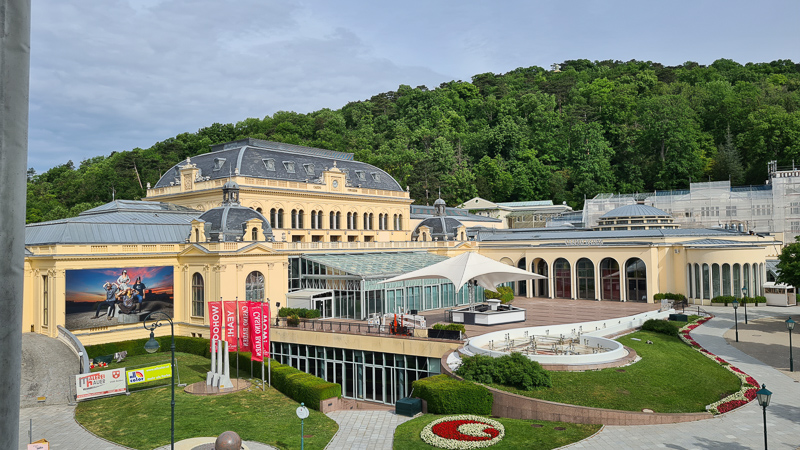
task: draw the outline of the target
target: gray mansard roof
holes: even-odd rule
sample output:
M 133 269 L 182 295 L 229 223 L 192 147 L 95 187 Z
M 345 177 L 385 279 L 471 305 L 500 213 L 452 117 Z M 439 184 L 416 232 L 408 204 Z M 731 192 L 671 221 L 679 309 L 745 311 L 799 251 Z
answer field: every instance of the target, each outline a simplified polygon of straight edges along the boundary
M 215 208 L 208 210 L 198 218 L 206 222 L 206 233 L 210 240 L 217 241 L 231 241 L 250 240 L 246 226 L 247 221 L 254 219 L 258 219 L 261 223 L 262 232 L 267 240 L 271 240 L 273 233 L 270 225 L 267 219 L 260 213 L 249 208 L 243 207 L 238 204 L 227 203 Z
M 65 244 L 158 243 L 183 243 L 191 231 L 191 221 L 200 216 L 201 212 L 188 208 L 166 203 L 143 201 L 117 200 L 83 212 L 76 217 L 26 225 L 25 246 Z
M 191 163 L 199 168 L 201 177 L 211 179 L 224 179 L 236 174 L 249 177 L 315 183 L 321 183 L 322 171 L 336 166 L 346 174 L 348 185 L 371 189 L 402 191 L 400 184 L 386 172 L 374 166 L 353 160 L 353 154 L 249 138 L 212 147 L 212 152 L 191 157 Z M 186 163 L 181 162 L 169 169 L 156 184 L 156 188 L 169 186 L 180 183 L 180 167 Z

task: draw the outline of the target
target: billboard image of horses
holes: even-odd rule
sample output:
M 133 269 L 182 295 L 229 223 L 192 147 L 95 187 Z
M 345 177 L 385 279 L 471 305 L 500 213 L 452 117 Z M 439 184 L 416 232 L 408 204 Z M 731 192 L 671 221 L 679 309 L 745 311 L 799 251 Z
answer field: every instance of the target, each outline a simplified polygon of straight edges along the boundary
M 157 266 L 155 267 L 123 267 L 96 269 L 67 270 L 65 275 L 66 291 L 66 314 L 65 327 L 70 330 L 74 330 L 121 324 L 141 322 L 147 314 L 156 311 L 161 311 L 173 318 L 174 266 Z

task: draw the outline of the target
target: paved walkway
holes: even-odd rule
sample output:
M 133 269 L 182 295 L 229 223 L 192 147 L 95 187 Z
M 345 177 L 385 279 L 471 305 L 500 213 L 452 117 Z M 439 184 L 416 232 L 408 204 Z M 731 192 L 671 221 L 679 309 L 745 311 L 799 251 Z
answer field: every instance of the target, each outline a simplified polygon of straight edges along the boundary
M 74 420 L 74 406 L 64 405 L 49 406 L 25 408 L 20 410 L 20 430 L 19 435 L 20 443 L 19 450 L 25 450 L 29 441 L 28 432 L 31 418 L 33 420 L 32 429 L 33 433 L 32 442 L 43 438 L 49 440 L 51 449 L 66 450 L 111 450 L 128 448 L 101 439 L 87 431 Z
M 394 432 L 397 426 L 411 419 L 408 417 L 397 415 L 389 411 L 336 411 L 326 414 L 339 424 L 339 430 L 325 449 L 337 450 L 341 449 L 364 450 L 392 450 Z
M 608 426 L 591 438 L 567 447 L 571 449 L 647 449 L 661 448 L 678 449 L 709 449 L 732 450 L 759 449 L 764 447 L 764 432 L 763 411 L 756 400 L 736 411 L 707 420 L 680 424 L 649 426 Z M 793 379 L 729 344 L 723 336 L 734 326 L 732 308 L 708 307 L 704 309 L 715 315 L 714 319 L 692 331 L 693 338 L 705 348 L 745 371 L 773 392 L 771 402 L 766 411 L 769 448 L 775 450 L 800 448 L 800 385 Z M 785 318 L 790 314 L 800 315 L 800 307 L 761 307 L 748 309 L 750 319 L 768 318 L 777 316 Z M 785 344 L 778 339 L 766 340 L 762 343 L 753 343 L 752 348 L 780 348 L 788 356 L 788 335 Z M 742 327 L 740 323 L 740 344 L 743 339 Z

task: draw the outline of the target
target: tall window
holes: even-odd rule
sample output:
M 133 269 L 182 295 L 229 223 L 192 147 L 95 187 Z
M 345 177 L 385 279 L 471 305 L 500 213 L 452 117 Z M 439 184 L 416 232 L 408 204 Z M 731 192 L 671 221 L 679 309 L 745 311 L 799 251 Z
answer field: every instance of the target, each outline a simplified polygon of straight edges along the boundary
M 620 268 L 618 262 L 611 258 L 606 258 L 601 261 L 600 270 L 600 274 L 602 286 L 602 300 L 621 300 Z
M 628 289 L 627 292 L 629 301 L 638 301 L 647 302 L 647 290 L 646 267 L 643 261 L 638 258 L 631 258 L 626 264 L 626 276 Z
M 273 207 L 270 211 L 270 223 L 273 228 L 279 228 L 277 225 L 278 221 L 278 217 L 277 210 Z
M 265 287 L 264 277 L 262 273 L 258 271 L 253 271 L 246 277 L 245 294 L 245 299 L 249 301 L 263 301 L 265 297 L 264 295 Z
M 368 213 L 364 213 L 363 216 L 363 227 L 361 227 L 365 230 L 369 230 L 369 215 Z
M 277 228 L 284 228 L 284 211 L 283 209 L 279 209 L 277 215 Z
M 335 229 L 341 229 L 341 212 L 339 212 L 337 211 L 335 215 Z
M 202 275 L 199 273 L 194 273 L 192 280 L 192 316 L 203 317 L 205 312 L 204 291 L 204 281 Z
M 592 261 L 586 258 L 582 258 L 577 263 L 576 271 L 577 269 L 578 298 L 583 299 L 595 299 L 595 288 L 594 267 Z
M 713 297 L 719 296 L 721 291 L 720 288 L 720 268 L 719 264 L 714 263 L 716 264 L 712 264 L 712 291 Z
M 48 326 L 49 306 L 49 291 L 48 276 L 43 274 L 42 279 L 43 286 L 42 307 L 43 316 L 42 325 L 44 326 Z
M 727 296 L 731 296 L 731 269 L 730 265 L 726 263 L 722 265 L 722 295 Z
M 251 231 L 251 240 L 253 241 L 257 241 L 258 239 L 258 229 L 255 227 L 253 227 Z
M 571 298 L 571 272 L 569 263 L 566 259 L 560 258 L 554 262 L 553 270 L 554 268 L 555 292 L 555 296 L 558 298 Z
M 329 229 L 336 229 L 336 213 L 333 211 L 332 210 L 329 214 Z

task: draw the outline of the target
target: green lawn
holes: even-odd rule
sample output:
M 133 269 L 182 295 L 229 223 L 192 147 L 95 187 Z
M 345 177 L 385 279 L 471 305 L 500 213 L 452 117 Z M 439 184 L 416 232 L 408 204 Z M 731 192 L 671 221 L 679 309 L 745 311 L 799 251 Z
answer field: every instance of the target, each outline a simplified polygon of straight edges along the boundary
M 300 449 L 300 422 L 295 411 L 299 405 L 276 390 L 269 388 L 264 392 L 258 387 L 222 396 L 196 396 L 184 393 L 182 388 L 176 386 L 175 399 L 175 436 L 176 442 L 184 439 L 203 436 L 216 436 L 227 430 L 236 431 L 243 439 L 261 442 L 283 449 Z M 152 449 L 170 443 L 170 387 L 166 386 L 132 393 L 128 396 L 123 395 L 78 403 L 76 411 L 76 420 L 93 433 L 105 439 L 136 449 Z M 311 409 L 311 414 L 305 421 L 305 447 L 309 449 L 323 449 L 338 429 L 338 425 L 326 416 Z M 180 382 L 189 384 L 205 380 L 205 375 L 210 367 L 210 360 L 196 355 L 177 353 Z M 154 354 L 130 357 L 122 364 L 112 364 L 109 368 L 126 367 L 169 359 L 168 351 Z M 235 366 L 230 373 L 235 377 Z
M 499 450 L 506 449 L 522 449 L 543 450 L 556 448 L 585 439 L 599 430 L 601 425 L 589 425 L 529 420 L 522 420 L 502 418 L 492 418 L 503 424 L 505 428 L 505 437 L 497 444 L 490 448 Z M 399 425 L 395 433 L 393 449 L 398 450 L 430 449 L 435 448 L 421 440 L 420 433 L 425 426 L 432 421 L 443 416 L 439 415 L 426 414 Z M 556 431 L 555 427 L 564 428 Z M 536 427 L 532 425 L 542 425 L 542 427 Z
M 633 411 L 640 411 L 645 408 L 664 413 L 695 412 L 705 411 L 705 406 L 739 390 L 741 381 L 726 369 L 682 342 L 679 338 L 651 332 L 641 331 L 617 338 L 621 343 L 634 349 L 642 359 L 634 364 L 626 367 L 584 372 L 551 372 L 554 387 L 530 391 L 523 391 L 499 385 L 493 387 L 525 396 L 556 402 L 602 408 Z M 654 344 L 645 344 L 648 339 Z

